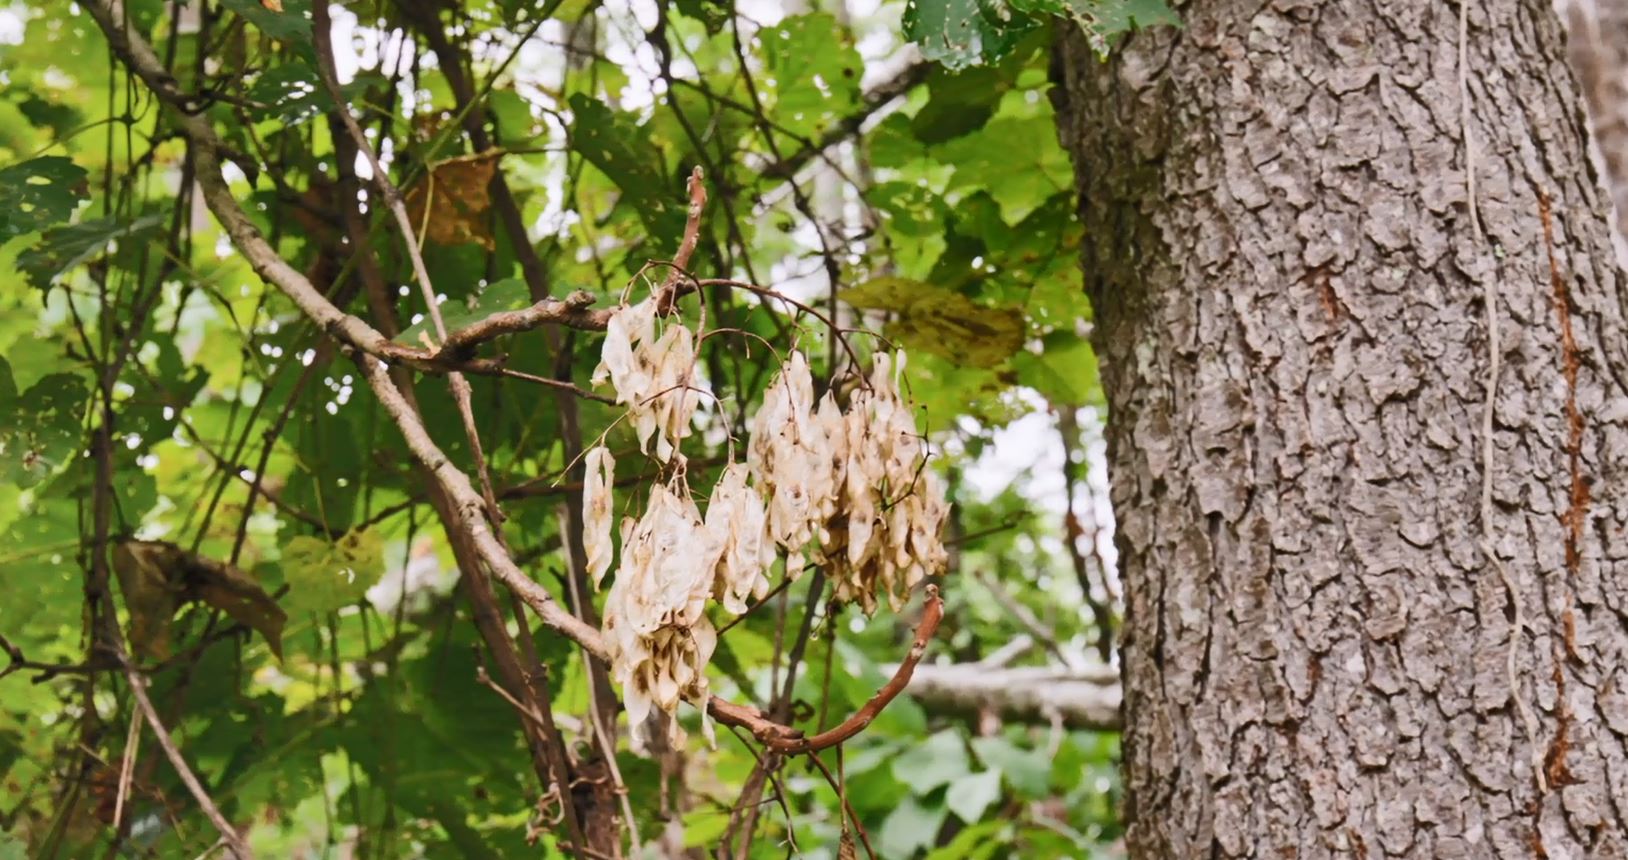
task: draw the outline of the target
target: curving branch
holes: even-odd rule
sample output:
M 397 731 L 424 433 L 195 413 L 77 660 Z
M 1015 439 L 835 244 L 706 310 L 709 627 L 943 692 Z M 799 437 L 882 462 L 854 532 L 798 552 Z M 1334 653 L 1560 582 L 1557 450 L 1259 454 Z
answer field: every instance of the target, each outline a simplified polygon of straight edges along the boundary
M 721 722 L 746 729 L 773 751 L 789 755 L 816 752 L 841 744 L 863 731 L 908 685 L 943 617 L 943 605 L 936 584 L 926 587 L 923 615 L 916 629 L 912 646 L 904 661 L 899 664 L 890 680 L 869 700 L 852 715 L 834 728 L 811 737 L 798 730 L 774 721 L 758 709 L 739 705 L 715 698 L 708 702 L 708 713 Z

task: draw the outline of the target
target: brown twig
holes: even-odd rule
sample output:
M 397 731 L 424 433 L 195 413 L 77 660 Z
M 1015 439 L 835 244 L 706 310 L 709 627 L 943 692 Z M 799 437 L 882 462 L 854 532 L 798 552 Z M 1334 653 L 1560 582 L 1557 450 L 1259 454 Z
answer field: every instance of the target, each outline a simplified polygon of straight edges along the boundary
M 874 860 L 876 855 L 868 835 L 857 813 L 849 801 L 840 783 L 821 760 L 816 753 L 809 753 L 808 758 L 817 769 L 821 771 L 828 783 L 836 793 L 844 810 L 858 834 L 868 856 Z
M 220 834 L 229 852 L 239 860 L 253 860 L 253 854 L 236 829 L 224 816 L 189 766 L 169 733 L 146 691 L 146 680 L 124 654 L 122 646 L 116 642 L 111 645 L 124 669 L 130 688 L 142 715 L 151 727 L 158 743 L 183 783 Z
M 5 669 L 0 670 L 0 679 L 19 671 L 35 671 L 41 673 L 32 679 L 32 683 L 40 683 L 61 674 L 90 674 L 110 667 L 96 665 L 93 661 L 75 664 L 43 663 L 27 659 L 23 651 L 7 637 L 0 635 L 0 649 L 7 653 L 8 663 Z
M 708 701 L 708 713 L 724 724 L 743 727 L 772 750 L 788 755 L 816 752 L 839 744 L 862 732 L 907 686 L 916 666 L 922 658 L 942 618 L 943 606 L 936 585 L 928 585 L 926 591 L 922 617 L 916 629 L 912 647 L 891 678 L 877 693 L 851 716 L 832 729 L 813 736 L 806 736 L 800 731 L 774 721 L 758 709 L 715 698 Z
M 701 220 L 707 200 L 707 194 L 703 183 L 704 175 L 701 166 L 694 166 L 687 182 L 688 202 L 686 224 L 679 247 L 672 261 L 669 273 L 662 286 L 657 307 L 658 316 L 671 313 L 680 295 L 680 286 L 683 281 L 696 281 L 688 272 L 689 263 L 698 244 Z

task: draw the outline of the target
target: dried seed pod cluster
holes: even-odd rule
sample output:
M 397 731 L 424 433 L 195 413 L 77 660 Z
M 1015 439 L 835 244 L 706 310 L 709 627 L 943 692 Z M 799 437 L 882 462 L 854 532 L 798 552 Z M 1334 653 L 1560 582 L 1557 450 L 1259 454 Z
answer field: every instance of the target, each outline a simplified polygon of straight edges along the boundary
M 671 714 L 684 697 L 704 703 L 708 693 L 704 669 L 716 643 L 716 632 L 704 611 L 709 598 L 737 616 L 768 593 L 771 567 L 783 550 L 787 574 L 795 580 L 811 556 L 834 582 L 836 598 L 873 614 L 882 595 L 897 610 L 917 582 L 941 570 L 948 558 L 939 535 L 948 511 L 941 482 L 925 468 L 928 451 L 897 385 L 904 359 L 878 355 L 870 379 L 852 393 L 845 411 L 830 391 L 816 405 L 807 358 L 794 350 L 771 385 L 751 423 L 745 463 L 729 463 L 714 486 L 704 517 L 691 499 L 680 467 L 671 482 L 653 487 L 643 516 L 622 521 L 620 559 L 605 608 L 605 629 L 617 652 L 613 675 L 623 686 L 636 748 L 643 748 L 642 730 L 653 707 Z M 596 382 L 608 378 L 635 421 L 642 449 L 652 434 L 657 437 L 656 458 L 673 462 L 692 415 L 693 339 L 683 325 L 671 325 L 656 339 L 654 304 L 648 301 L 621 310 L 611 319 Z M 597 585 L 611 565 L 613 459 L 602 446 L 587 453 L 583 506 L 589 569 Z M 671 721 L 672 742 L 683 743 L 683 732 Z
M 841 465 L 835 481 L 841 485 L 838 511 L 823 525 L 820 563 L 834 583 L 837 600 L 858 603 L 868 615 L 875 611 L 878 595 L 885 595 L 892 610 L 898 610 L 914 585 L 943 568 L 948 557 L 940 536 L 949 510 L 938 475 L 925 468 L 927 451 L 907 404 L 901 398 L 896 382 L 905 358 L 899 353 L 899 368 L 891 368 L 887 354 L 877 354 L 869 388 L 855 391 L 843 419 L 844 429 L 840 453 Z
M 612 675 L 623 687 L 635 748 L 643 749 L 642 729 L 652 707 L 673 714 L 681 698 L 689 696 L 703 703 L 708 695 L 704 669 L 716 645 L 717 635 L 703 608 L 713 591 L 714 569 L 703 560 L 716 557 L 719 541 L 710 533 L 691 499 L 660 483 L 653 488 L 647 510 L 640 520 L 624 519 L 622 527 L 622 559 L 605 605 L 605 631 L 617 652 Z M 674 744 L 683 743 L 684 735 L 676 721 L 668 721 Z M 588 528 L 605 528 L 603 521 L 589 521 Z
M 656 440 L 655 455 L 662 463 L 670 460 L 679 443 L 690 431 L 690 419 L 699 400 L 694 378 L 695 350 L 693 334 L 683 325 L 668 325 L 658 339 L 655 334 L 656 303 L 652 298 L 624 308 L 612 316 L 607 327 L 600 365 L 596 368 L 592 380 L 597 385 L 608 379 L 617 395 L 617 402 L 629 406 L 642 452 L 649 453 L 648 443 L 653 434 Z

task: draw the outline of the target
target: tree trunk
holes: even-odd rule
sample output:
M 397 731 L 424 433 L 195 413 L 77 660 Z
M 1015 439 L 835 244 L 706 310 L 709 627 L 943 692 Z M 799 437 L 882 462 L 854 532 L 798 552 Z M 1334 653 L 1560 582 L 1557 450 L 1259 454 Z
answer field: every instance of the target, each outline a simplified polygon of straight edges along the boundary
M 1490 0 L 1470 5 L 1462 79 L 1459 7 L 1449 3 L 1198 1 L 1180 8 L 1185 27 L 1138 34 L 1102 63 L 1076 33 L 1060 40 L 1056 68 L 1061 137 L 1075 158 L 1086 234 L 1084 264 L 1109 411 L 1109 463 L 1127 605 L 1124 643 L 1127 842 L 1134 857 L 1624 857 L 1628 836 L 1628 290 L 1616 267 L 1559 23 L 1546 0 Z M 1483 457 L 1494 330 L 1500 358 L 1489 469 Z M 1460 85 L 1468 85 L 1469 157 Z

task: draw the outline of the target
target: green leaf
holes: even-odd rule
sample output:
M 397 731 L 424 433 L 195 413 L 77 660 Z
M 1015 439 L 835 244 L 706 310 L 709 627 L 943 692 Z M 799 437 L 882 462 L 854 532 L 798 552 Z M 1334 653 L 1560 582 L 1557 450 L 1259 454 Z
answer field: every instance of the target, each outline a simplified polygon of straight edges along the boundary
M 154 212 L 129 221 L 118 218 L 97 219 L 49 230 L 36 246 L 18 256 L 18 266 L 32 285 L 43 289 L 55 279 L 92 259 L 106 250 L 111 242 L 122 241 L 132 244 L 146 239 L 161 226 L 166 213 Z
M 939 62 L 951 69 L 959 69 L 1003 56 L 1034 23 L 1025 17 L 1011 16 L 1007 6 L 988 0 L 909 0 L 903 18 L 905 37 L 918 43 L 925 59 Z
M 617 114 L 601 102 L 581 94 L 573 94 L 569 100 L 574 120 L 570 137 L 571 147 L 602 172 L 623 192 L 618 203 L 634 206 L 652 239 L 661 242 L 676 239 L 682 230 L 685 208 L 679 183 L 668 183 L 662 173 L 659 153 L 639 146 L 642 142 L 648 146 L 649 136 L 626 116 Z
M 989 806 L 1000 798 L 1001 790 L 1001 771 L 991 769 L 980 773 L 963 776 L 952 781 L 946 793 L 945 801 L 948 808 L 965 822 L 972 823 L 979 821 Z
M 49 129 L 59 139 L 84 123 L 83 115 L 78 109 L 54 100 L 49 100 L 31 92 L 17 103 L 18 110 L 32 123 L 37 127 Z
M 52 374 L 42 379 L 22 394 L 17 393 L 9 364 L 0 357 L 0 480 L 26 488 L 38 484 L 72 459 L 82 440 L 82 417 L 86 402 L 86 391 L 79 377 L 69 374 Z
M 0 860 L 27 860 L 26 844 L 19 839 L 7 833 L 0 833 Z
M 942 802 L 927 804 L 916 797 L 908 795 L 899 799 L 898 804 L 883 822 L 879 833 L 877 847 L 879 856 L 891 858 L 905 858 L 914 856 L 917 850 L 933 844 L 947 814 L 947 810 Z
M 283 563 L 285 580 L 290 590 L 283 602 L 291 615 L 297 612 L 326 613 L 361 601 L 367 590 L 380 579 L 384 571 L 382 536 L 372 528 L 348 533 L 332 543 L 311 536 L 296 536 L 283 547 Z
M 333 101 L 322 83 L 313 63 L 302 59 L 295 59 L 272 67 L 261 73 L 247 92 L 248 99 L 265 106 L 252 109 L 251 114 L 260 119 L 275 119 L 286 127 L 295 126 L 333 108 Z M 347 101 L 355 105 L 369 86 L 384 80 L 380 75 L 363 73 L 339 88 Z
M 973 738 L 971 742 L 974 750 L 980 760 L 989 767 L 998 769 L 1014 789 L 1027 796 L 1037 798 L 1045 795 L 1049 787 L 1050 769 L 1046 756 L 1039 750 L 1021 748 L 1002 736 Z
M 982 860 L 995 856 L 997 851 L 1012 844 L 1012 823 L 1005 820 L 992 820 L 977 823 L 963 829 L 945 846 L 935 849 L 927 855 L 927 860 L 967 860 L 971 858 Z
M 992 308 L 979 305 L 963 294 L 920 281 L 890 276 L 877 278 L 842 291 L 840 297 L 856 308 L 890 310 L 897 314 L 897 319 L 886 326 L 883 333 L 909 348 L 922 350 L 966 366 L 987 368 L 998 365 L 1022 347 L 1027 326 L 1021 312 L 1011 308 Z
M 89 197 L 86 171 L 67 157 L 44 155 L 0 170 L 0 243 L 66 221 L 81 202 Z
M 893 760 L 893 775 L 912 789 L 915 794 L 922 795 L 967 773 L 970 769 L 970 763 L 962 738 L 950 729 L 933 734 L 924 742 L 906 751 Z
M 449 335 L 498 312 L 522 309 L 532 304 L 528 288 L 524 280 L 509 278 L 492 283 L 479 293 L 472 295 L 465 301 L 448 301 L 440 307 L 442 318 Z M 423 335 L 435 339 L 434 321 L 426 315 L 394 338 L 399 343 L 423 347 Z
M 1013 0 L 1014 7 L 1028 11 L 1037 11 L 1071 18 L 1082 27 L 1099 51 L 1104 51 L 1119 37 L 1134 30 L 1163 25 L 1180 25 L 1179 19 L 1163 0 Z
M 269 37 L 301 43 L 310 43 L 312 35 L 312 24 L 309 17 L 310 7 L 309 0 L 281 0 L 282 11 L 276 11 L 267 7 L 261 0 L 223 0 L 224 5 L 253 24 Z
M 974 131 L 984 125 L 994 114 L 1004 93 L 1011 87 L 1005 74 L 993 67 L 984 66 L 955 72 L 942 68 L 935 68 L 926 81 L 928 101 L 909 122 L 914 136 L 923 143 L 937 144 Z
M 1025 351 L 1013 355 L 1011 363 L 1020 383 L 1035 389 L 1051 403 L 1062 406 L 1078 406 L 1101 401 L 1102 397 L 1097 372 L 1097 364 L 1089 342 L 1071 332 L 1054 332 L 1043 340 L 1044 350 L 1038 355 Z
M 813 13 L 791 17 L 761 31 L 762 51 L 776 82 L 774 115 L 777 125 L 811 136 L 823 133 L 855 110 L 860 101 L 859 79 L 864 65 L 854 46 L 852 33 L 828 13 Z
M 709 34 L 716 34 L 722 31 L 734 15 L 732 5 L 716 0 L 675 0 L 674 5 L 681 14 L 701 22 Z

